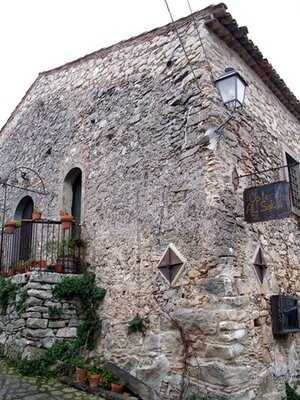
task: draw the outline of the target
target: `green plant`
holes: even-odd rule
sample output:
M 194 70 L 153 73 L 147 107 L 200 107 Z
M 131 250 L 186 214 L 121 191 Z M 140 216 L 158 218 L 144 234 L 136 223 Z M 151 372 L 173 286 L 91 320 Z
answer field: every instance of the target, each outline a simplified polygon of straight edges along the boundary
M 48 309 L 48 313 L 50 318 L 58 318 L 62 316 L 63 312 L 62 308 L 61 307 L 53 306 L 49 306 Z
M 2 313 L 5 314 L 7 309 L 8 304 L 11 299 L 15 298 L 17 287 L 17 286 L 8 279 L 6 279 L 2 277 L 0 277 L 0 305 Z
M 61 300 L 66 299 L 66 300 L 79 299 L 83 307 L 83 319 L 78 329 L 78 333 L 75 341 L 77 348 L 85 347 L 92 351 L 96 338 L 101 329 L 101 322 L 98 318 L 96 311 L 100 301 L 104 298 L 106 291 L 105 289 L 97 287 L 95 283 L 95 277 L 90 274 L 86 274 L 79 277 L 66 277 L 56 284 L 53 291 L 55 297 Z
M 300 400 L 300 397 L 292 387 L 287 383 L 286 384 L 286 388 L 287 400 Z
M 76 365 L 74 360 L 79 359 L 80 355 L 78 351 L 75 347 L 73 342 L 66 342 L 59 342 L 55 344 L 49 349 L 47 351 L 44 356 L 37 360 L 33 360 L 21 359 L 13 360 L 6 358 L 7 363 L 15 368 L 20 374 L 25 376 L 46 377 L 54 377 L 60 374 L 60 372 L 66 365 L 71 366 Z
M 146 328 L 145 324 L 144 319 L 137 314 L 129 323 L 128 327 L 128 331 L 129 333 L 133 333 L 140 332 L 145 333 Z
M 102 374 L 103 366 L 104 366 L 104 362 L 103 360 L 99 358 L 96 358 L 92 360 L 90 365 L 88 369 L 88 370 L 90 374 L 96 374 L 94 375 Z
M 14 221 L 16 228 L 17 228 L 21 227 L 22 223 L 22 221 L 20 220 L 14 220 Z
M 114 375 L 107 369 L 104 367 L 101 372 L 101 386 L 106 389 L 108 389 L 110 388 L 110 384 L 116 381 L 116 379 Z
M 84 358 L 80 355 L 77 356 L 77 357 L 72 360 L 72 364 L 74 368 L 79 368 L 83 369 L 87 368 L 87 364 Z
M 25 312 L 26 312 L 27 306 L 26 302 L 28 297 L 27 289 L 22 289 L 20 293 L 19 299 L 16 305 L 16 310 L 19 315 Z

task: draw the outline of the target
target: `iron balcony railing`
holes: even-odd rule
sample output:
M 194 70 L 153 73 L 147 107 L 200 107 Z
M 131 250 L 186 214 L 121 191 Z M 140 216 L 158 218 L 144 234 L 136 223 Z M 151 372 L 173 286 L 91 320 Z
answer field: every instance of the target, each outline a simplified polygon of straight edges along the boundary
M 0 271 L 2 275 L 9 276 L 19 273 L 27 272 L 37 268 L 54 272 L 67 273 L 78 273 L 82 272 L 83 242 L 80 237 L 80 226 L 76 224 L 72 224 L 70 228 L 64 230 L 61 221 L 41 220 L 22 220 L 21 226 L 17 228 L 11 233 L 6 232 L 5 227 L 2 231 L 0 240 L 2 241 L 1 245 L 2 251 L 0 255 Z

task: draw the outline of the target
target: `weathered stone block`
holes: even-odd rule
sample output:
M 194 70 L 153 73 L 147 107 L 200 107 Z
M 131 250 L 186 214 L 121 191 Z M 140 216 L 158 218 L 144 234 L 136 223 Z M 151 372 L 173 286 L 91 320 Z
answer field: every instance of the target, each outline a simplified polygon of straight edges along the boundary
M 225 360 L 229 360 L 234 358 L 242 354 L 245 350 L 245 346 L 242 345 L 237 343 L 238 344 L 228 345 L 227 346 L 216 344 L 209 344 L 206 351 L 205 356 L 208 358 L 217 358 Z
M 29 328 L 39 329 L 43 329 L 47 328 L 48 322 L 48 320 L 44 319 L 32 318 L 28 318 L 26 322 L 26 326 Z
M 45 300 L 47 299 L 51 299 L 53 296 L 51 292 L 52 291 L 41 290 L 31 289 L 27 291 L 29 297 L 32 297 L 41 299 Z
M 51 329 L 25 329 L 24 332 L 25 337 L 40 338 L 42 338 L 54 336 L 53 330 Z
M 215 314 L 211 311 L 205 310 L 181 309 L 177 309 L 173 314 L 173 318 L 181 324 L 184 330 L 198 330 L 202 333 L 208 335 L 212 335 L 216 334 L 217 330 L 218 323 L 215 317 Z
M 71 327 L 73 328 L 66 327 L 68 328 L 63 328 L 59 329 L 56 335 L 57 337 L 62 338 L 73 338 L 77 336 L 77 328 Z
M 199 378 L 204 381 L 213 385 L 229 387 L 231 386 L 242 385 L 248 382 L 250 378 L 250 374 L 251 368 L 242 366 L 229 366 L 224 364 L 220 362 L 213 362 L 215 363 L 210 363 L 199 365 Z
M 50 320 L 48 324 L 49 328 L 64 328 L 66 326 L 67 322 L 65 321 L 58 320 L 56 321 L 52 321 Z

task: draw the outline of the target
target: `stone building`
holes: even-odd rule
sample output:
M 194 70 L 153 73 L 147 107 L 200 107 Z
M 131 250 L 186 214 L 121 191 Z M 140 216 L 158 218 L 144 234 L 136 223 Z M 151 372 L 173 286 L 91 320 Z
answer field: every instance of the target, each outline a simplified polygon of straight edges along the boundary
M 22 165 L 38 171 L 45 183 L 48 196 L 29 193 L 8 189 L 8 216 L 25 218 L 34 204 L 44 210 L 44 218 L 57 221 L 61 208 L 74 213 L 82 228 L 82 235 L 88 244 L 86 257 L 99 282 L 108 290 L 101 311 L 103 327 L 97 351 L 155 389 L 159 399 L 179 399 L 199 390 L 213 399 L 249 400 L 254 399 L 280 399 L 285 396 L 285 382 L 296 382 L 299 368 L 299 332 L 279 336 L 272 334 L 271 295 L 287 294 L 300 295 L 298 211 L 299 197 L 293 192 L 293 210 L 287 218 L 249 224 L 244 220 L 243 191 L 249 187 L 291 179 L 295 189 L 299 175 L 298 167 L 273 169 L 299 160 L 300 142 L 299 136 L 300 104 L 247 35 L 247 28 L 238 26 L 222 3 L 205 9 L 171 24 L 109 47 L 39 75 L 2 129 L 0 141 L 1 177 L 14 167 Z M 235 68 L 248 83 L 244 108 L 219 132 L 214 131 L 227 117 L 227 111 L 213 82 L 228 66 Z M 128 334 L 128 323 L 138 314 L 146 321 L 145 333 Z M 265 173 L 242 178 L 237 177 L 266 169 Z M 189 62 L 179 41 L 181 37 Z

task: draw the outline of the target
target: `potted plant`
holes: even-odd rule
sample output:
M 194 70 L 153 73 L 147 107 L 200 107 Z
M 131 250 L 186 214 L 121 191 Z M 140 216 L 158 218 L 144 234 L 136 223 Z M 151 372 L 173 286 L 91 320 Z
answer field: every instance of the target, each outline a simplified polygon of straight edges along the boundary
M 12 220 L 8 219 L 5 223 L 4 228 L 5 233 L 11 234 L 14 233 L 15 229 L 20 227 L 21 225 L 21 221 L 17 220 Z
M 93 364 L 89 369 L 88 379 L 89 381 L 89 387 L 92 389 L 96 389 L 98 386 L 100 382 L 101 378 L 102 368 L 96 364 Z
M 71 228 L 73 223 L 74 223 L 74 217 L 66 211 L 60 211 L 60 216 L 61 226 L 63 230 L 69 229 Z
M 113 382 L 111 384 L 111 391 L 115 393 L 122 393 L 124 389 L 124 385 L 122 383 L 121 384 L 119 380 L 115 378 Z
M 64 271 L 64 273 L 70 274 L 74 274 L 78 273 L 79 267 L 79 258 L 75 256 L 74 247 L 74 239 L 70 239 L 66 240 L 62 239 L 59 244 L 57 263 L 63 265 Z
M 39 261 L 39 267 L 41 270 L 45 270 L 47 266 L 47 264 L 46 260 L 42 259 L 40 260 Z
M 57 273 L 63 273 L 64 271 L 64 266 L 61 264 L 58 263 L 53 266 L 53 271 Z
M 104 389 L 109 390 L 111 389 L 111 385 L 115 378 L 111 372 L 107 369 L 106 368 L 102 368 L 101 375 L 101 385 Z
M 38 220 L 40 220 L 42 215 L 42 210 L 39 208 L 34 208 L 33 211 L 32 215 L 32 219 L 33 221 Z
M 74 359 L 73 364 L 73 365 L 75 368 L 75 382 L 79 384 L 83 384 L 86 382 L 87 378 L 87 370 L 86 363 L 83 357 L 81 355 Z

